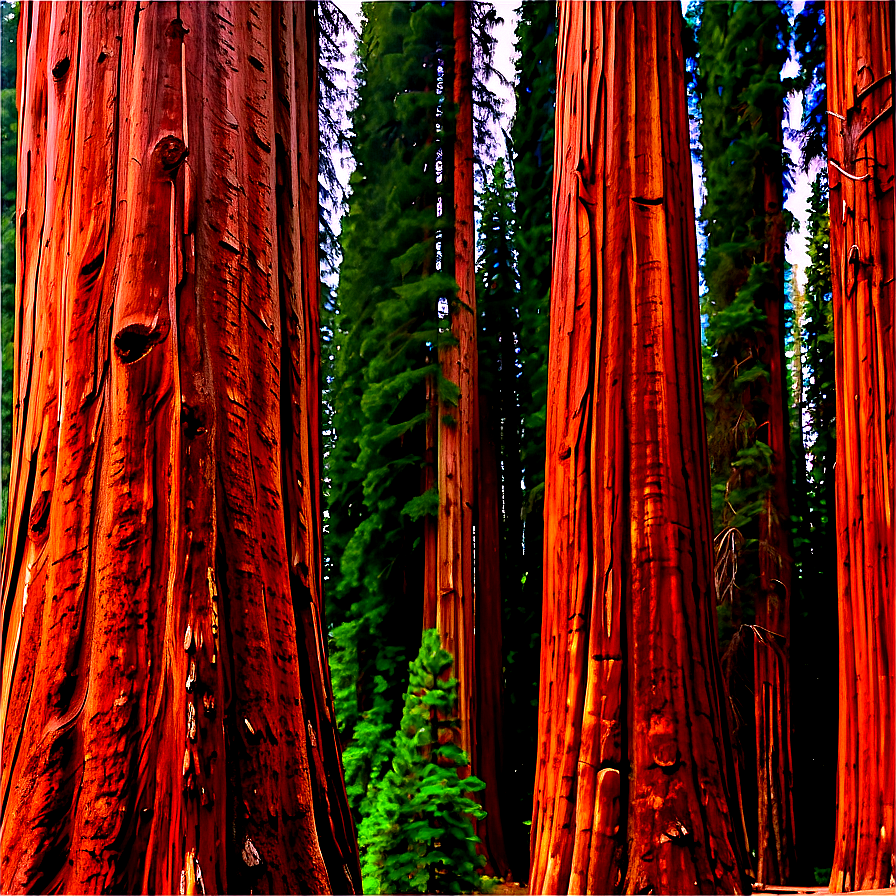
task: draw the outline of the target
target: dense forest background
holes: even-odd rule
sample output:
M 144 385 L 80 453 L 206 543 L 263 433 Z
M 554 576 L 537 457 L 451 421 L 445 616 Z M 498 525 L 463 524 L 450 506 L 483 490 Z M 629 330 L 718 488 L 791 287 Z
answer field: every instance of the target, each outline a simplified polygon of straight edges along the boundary
M 558 29 L 555 3 L 523 2 L 516 13 L 515 116 L 499 142 L 500 100 L 493 92 L 497 7 L 484 1 L 469 5 L 469 61 L 460 60 L 455 7 L 449 3 L 365 3 L 360 34 L 332 4 L 321 4 L 320 101 L 321 412 L 324 540 L 323 572 L 329 659 L 348 798 L 358 833 L 366 892 L 390 892 L 409 876 L 399 857 L 436 848 L 455 870 L 450 886 L 476 887 L 481 869 L 506 880 L 528 881 L 537 750 L 543 590 L 545 472 Z M 837 550 L 834 512 L 835 370 L 828 206 L 824 3 L 691 2 L 684 29 L 691 156 L 703 182 L 696 222 L 700 263 L 701 359 L 709 458 L 720 658 L 749 875 L 768 884 L 828 884 L 834 860 L 837 743 Z M 435 626 L 440 579 L 429 548 L 442 538 L 439 503 L 446 463 L 440 447 L 470 426 L 474 490 L 470 582 L 499 601 L 478 601 L 469 625 L 477 638 L 469 656 L 445 653 L 425 630 Z M 5 527 L 10 462 L 15 319 L 16 49 L 17 4 L 3 2 L 0 64 L 0 238 L 2 242 L 2 481 L 0 530 Z M 455 329 L 462 240 L 454 199 L 461 169 L 454 156 L 463 132 L 464 89 L 471 103 L 475 207 L 473 341 Z M 808 219 L 798 223 L 783 205 L 796 179 L 812 182 Z M 456 787 L 412 773 L 422 751 L 433 764 L 461 771 Z M 807 244 L 808 266 L 794 272 L 785 259 L 785 239 L 797 231 Z M 455 749 L 440 732 L 457 713 L 469 730 Z M 340 186 L 335 166 L 347 152 L 354 167 L 346 190 Z M 754 707 L 754 690 L 764 682 L 775 696 L 761 712 Z M 801 126 L 785 133 L 788 107 L 800 96 Z M 476 367 L 469 381 L 453 375 L 454 363 Z M 797 161 L 785 147 L 785 136 L 802 148 Z M 400 808 L 414 787 L 415 814 Z M 466 418 L 467 381 L 477 396 Z M 466 358 L 458 346 L 475 345 L 475 359 Z

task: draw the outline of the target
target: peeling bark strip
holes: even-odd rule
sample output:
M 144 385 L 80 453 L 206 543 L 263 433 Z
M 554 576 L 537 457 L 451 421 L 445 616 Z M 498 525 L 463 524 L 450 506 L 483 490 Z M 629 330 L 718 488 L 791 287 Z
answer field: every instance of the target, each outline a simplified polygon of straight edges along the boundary
M 312 4 L 245 2 L 48 4 L 25 1 L 21 11 L 16 400 L 9 525 L 2 566 L 3 645 L 0 888 L 5 892 L 353 892 L 359 883 L 353 831 L 344 791 L 320 619 L 318 362 L 316 6 Z
M 896 869 L 894 857 L 894 775 L 896 676 L 894 648 L 894 547 L 893 492 L 896 466 L 894 328 L 894 159 L 892 62 L 894 19 L 892 4 L 875 2 L 829 2 L 826 7 L 828 103 L 831 110 L 829 153 L 832 282 L 836 362 L 836 496 L 839 608 L 839 719 L 836 847 L 830 888 L 835 893 L 892 886 Z
M 674 3 L 560 3 L 559 24 L 553 269 L 545 513 L 545 583 L 537 777 L 533 811 L 531 892 L 535 893 L 746 892 L 732 796 L 728 788 L 730 764 L 716 651 L 709 494 L 699 358 L 697 272 L 679 7 Z

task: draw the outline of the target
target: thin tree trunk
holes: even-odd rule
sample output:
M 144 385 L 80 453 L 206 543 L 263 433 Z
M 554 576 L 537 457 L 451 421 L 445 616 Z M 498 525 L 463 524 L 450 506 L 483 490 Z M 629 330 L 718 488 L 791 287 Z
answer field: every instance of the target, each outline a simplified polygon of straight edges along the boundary
M 759 516 L 759 579 L 755 605 L 756 636 L 754 640 L 754 694 L 758 800 L 757 859 L 757 881 L 784 885 L 792 882 L 795 867 L 790 707 L 790 609 L 793 573 L 788 494 L 790 490 L 789 408 L 786 372 L 784 302 L 784 266 L 783 186 L 779 174 L 764 170 L 761 201 L 766 220 L 771 222 L 764 235 L 762 260 L 772 271 L 772 285 L 763 295 L 766 324 L 764 337 L 757 345 L 758 356 L 769 372 L 767 381 L 761 379 L 746 406 L 757 422 L 756 439 L 767 444 L 771 453 L 764 507 Z M 763 634 L 762 628 L 772 632 L 777 638 Z
M 872 2 L 829 2 L 826 9 L 828 27 L 827 56 L 832 283 L 836 360 L 836 503 L 839 603 L 839 726 L 836 843 L 830 888 L 837 892 L 892 886 L 896 864 L 894 857 L 894 775 L 896 675 L 894 648 L 894 545 L 893 504 L 896 434 L 894 430 L 894 267 L 893 9 L 891 4 Z
M 342 780 L 322 632 L 318 436 L 316 14 L 312 5 L 268 3 L 49 4 L 25 2 L 22 9 L 18 261 L 18 375 L 10 527 L 3 554 L 2 820 L 0 886 L 4 891 L 131 892 L 352 892 L 359 883 L 356 848 Z
M 532 837 L 532 893 L 745 892 L 735 822 L 736 804 L 729 790 L 730 763 L 716 647 L 707 456 L 701 397 L 696 249 L 690 172 L 680 10 L 674 3 L 560 3 L 559 20 L 554 239 L 545 511 L 545 580 L 538 757 Z
M 500 471 L 493 426 L 487 401 L 479 396 L 480 432 L 476 561 L 477 566 L 476 615 L 476 641 L 474 745 L 471 760 L 472 773 L 487 783 L 481 799 L 487 816 L 476 824 L 487 860 L 486 872 L 506 879 L 509 869 L 504 842 L 499 794 L 498 775 L 502 759 L 502 686 L 503 656 L 501 636 L 502 631 L 501 542 L 500 536 L 501 510 Z
M 440 504 L 438 542 L 438 601 L 437 624 L 445 648 L 454 655 L 458 690 L 460 745 L 470 757 L 473 747 L 471 723 L 474 713 L 474 615 L 475 611 L 473 533 L 476 482 L 474 462 L 474 444 L 478 443 L 477 352 L 475 292 L 475 247 L 473 189 L 472 79 L 469 2 L 454 3 L 454 66 L 452 98 L 458 110 L 455 125 L 452 163 L 454 216 L 453 261 L 459 294 L 450 303 L 450 331 L 457 343 L 442 349 L 440 358 L 444 376 L 457 385 L 459 393 L 457 405 L 442 401 L 439 425 L 439 484 Z

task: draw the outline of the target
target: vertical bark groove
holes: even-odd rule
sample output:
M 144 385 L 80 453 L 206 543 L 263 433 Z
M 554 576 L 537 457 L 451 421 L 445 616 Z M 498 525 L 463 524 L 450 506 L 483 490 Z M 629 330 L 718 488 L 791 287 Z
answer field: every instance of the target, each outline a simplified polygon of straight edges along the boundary
M 827 56 L 832 287 L 836 360 L 836 503 L 839 601 L 839 719 L 836 841 L 830 890 L 838 892 L 893 886 L 896 871 L 894 817 L 894 772 L 896 681 L 894 646 L 894 528 L 893 524 L 894 454 L 894 294 L 893 279 L 896 196 L 894 189 L 893 87 L 892 62 L 894 22 L 892 5 L 872 2 L 830 2 L 826 8 L 828 28 Z

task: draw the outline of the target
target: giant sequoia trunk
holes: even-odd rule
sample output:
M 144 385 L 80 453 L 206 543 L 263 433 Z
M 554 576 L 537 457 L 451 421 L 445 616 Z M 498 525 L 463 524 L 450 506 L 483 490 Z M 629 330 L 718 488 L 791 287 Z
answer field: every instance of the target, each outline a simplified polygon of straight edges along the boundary
M 893 505 L 896 434 L 894 427 L 894 243 L 893 32 L 893 5 L 874 2 L 829 2 L 828 7 L 827 74 L 829 119 L 830 239 L 836 361 L 836 502 L 840 637 L 838 770 L 836 844 L 830 889 L 837 892 L 892 886 L 894 873 L 894 787 L 894 701 L 896 694 L 894 639 L 894 543 Z
M 545 510 L 545 582 L 537 778 L 533 815 L 532 893 L 745 892 L 729 769 L 716 647 L 710 513 L 700 374 L 697 274 L 680 15 L 676 3 L 560 3 L 559 22 L 554 239 Z
M 316 13 L 314 5 L 251 2 L 24 4 L 20 37 L 20 161 L 17 240 L 16 416 L 8 534 L 3 553 L 2 815 L 0 887 L 4 892 L 353 892 L 360 879 L 336 741 L 320 614 L 316 57 Z

